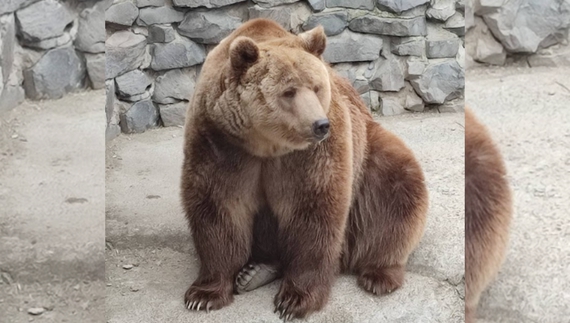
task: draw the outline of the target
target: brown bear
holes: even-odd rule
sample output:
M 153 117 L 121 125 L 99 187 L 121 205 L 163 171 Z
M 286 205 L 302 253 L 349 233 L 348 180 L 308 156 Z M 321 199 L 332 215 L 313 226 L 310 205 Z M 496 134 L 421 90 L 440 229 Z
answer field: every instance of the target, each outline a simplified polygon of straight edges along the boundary
M 506 176 L 506 169 L 501 156 L 488 131 L 475 117 L 470 109 L 466 107 L 465 116 L 465 213 L 466 222 L 465 233 L 466 240 L 465 263 L 465 285 L 466 289 L 465 302 L 465 315 L 467 323 L 475 322 L 476 309 L 482 292 L 494 277 L 498 271 L 504 259 L 508 238 L 508 233 L 512 211 L 511 193 Z
M 356 274 L 361 287 L 374 294 L 388 293 L 402 286 L 407 259 L 420 240 L 425 224 L 428 200 L 423 173 L 413 154 L 400 139 L 377 124 L 355 90 L 321 59 L 327 40 L 322 26 L 295 36 L 270 20 L 256 19 L 243 24 L 210 52 L 205 62 L 187 115 L 181 188 L 182 201 L 201 264 L 198 277 L 185 293 L 185 306 L 193 310 L 218 309 L 233 302 L 234 282 L 239 286 L 252 281 L 251 274 L 262 273 L 249 289 L 255 288 L 279 276 L 284 277 L 274 303 L 282 319 L 301 318 L 325 306 L 336 275 L 339 271 Z

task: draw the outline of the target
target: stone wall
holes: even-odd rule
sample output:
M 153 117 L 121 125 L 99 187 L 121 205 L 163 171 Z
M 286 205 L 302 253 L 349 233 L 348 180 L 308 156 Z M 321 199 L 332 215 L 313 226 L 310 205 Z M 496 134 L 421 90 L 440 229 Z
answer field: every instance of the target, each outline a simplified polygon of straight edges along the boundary
M 538 66 L 570 66 L 569 30 L 570 26 L 570 0 L 515 0 L 511 1 L 501 0 L 468 0 L 466 8 L 467 47 L 466 62 L 467 67 L 474 67 L 480 64 L 502 65 L 520 62 L 531 67 Z
M 126 133 L 142 132 L 157 125 L 180 126 L 184 124 L 184 115 L 202 64 L 208 51 L 246 20 L 261 17 L 273 19 L 295 34 L 322 24 L 329 39 L 324 57 L 334 68 L 351 81 L 371 109 L 385 115 L 425 110 L 428 106 L 438 106 L 463 95 L 464 81 L 463 59 L 464 51 L 464 1 L 447 0 L 247 0 L 116 0 L 106 11 L 107 38 L 106 43 L 106 84 L 108 91 L 107 113 L 108 119 L 107 137 L 112 138 L 122 131 Z
M 10 109 L 21 103 L 25 97 L 35 100 L 46 99 L 57 99 L 69 92 L 88 87 L 96 89 L 105 87 L 105 49 L 104 12 L 113 0 L 75 0 L 71 1 L 57 0 L 0 0 L 0 111 Z

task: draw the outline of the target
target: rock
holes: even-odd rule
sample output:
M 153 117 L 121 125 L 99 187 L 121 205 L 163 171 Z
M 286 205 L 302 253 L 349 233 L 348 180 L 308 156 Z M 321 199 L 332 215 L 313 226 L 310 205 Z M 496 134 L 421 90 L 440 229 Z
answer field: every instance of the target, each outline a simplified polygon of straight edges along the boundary
M 443 27 L 444 29 L 457 35 L 458 36 L 464 36 L 465 34 L 465 20 L 463 16 L 459 13 L 457 13 L 447 20 Z
M 297 2 L 292 4 L 268 8 L 264 8 L 257 5 L 249 8 L 249 19 L 260 18 L 267 18 L 275 21 L 288 30 L 297 33 L 301 31 L 301 26 L 308 18 L 312 14 L 310 7 L 304 2 Z
M 500 10 L 503 5 L 505 1 L 506 0 L 478 0 L 476 1 L 471 1 L 471 6 L 472 6 L 475 13 L 479 16 L 487 15 L 488 14 L 495 13 Z
M 152 44 L 146 46 L 144 56 L 141 65 L 138 67 L 142 70 L 148 69 L 149 68 L 153 58 L 151 53 L 153 46 Z
M 14 62 L 15 54 L 15 50 L 17 41 L 16 36 L 16 25 L 14 15 L 7 15 L 0 17 L 0 81 L 0 91 L 1 94 L 2 85 L 7 82 L 9 77 L 12 72 Z
M 393 36 L 425 36 L 427 33 L 426 21 L 424 16 L 408 19 L 379 17 L 371 15 L 366 15 L 354 19 L 349 23 L 349 27 L 352 31 Z
M 105 67 L 106 69 L 105 62 L 105 53 L 99 54 L 85 54 L 87 74 L 91 83 L 91 87 L 94 89 L 102 89 L 105 85 Z
M 519 1 L 506 1 L 498 11 L 487 14 L 483 16 L 485 22 L 494 35 L 503 45 L 509 52 L 520 53 L 534 53 L 540 48 L 544 48 L 555 44 L 561 39 L 565 39 L 570 23 L 570 2 L 566 1 L 561 3 L 559 0 L 545 0 L 539 1 L 521 0 Z
M 113 78 L 124 73 L 135 69 L 140 66 L 144 59 L 146 47 L 146 38 L 141 35 L 137 35 L 128 31 L 119 31 L 109 37 L 106 42 L 106 78 L 108 79 Z
M 188 67 L 203 63 L 205 59 L 206 55 L 203 45 L 194 42 L 184 37 L 178 37 L 178 38 L 168 43 L 158 43 L 153 45 L 153 58 L 151 64 L 151 68 L 156 71 L 168 69 Z
M 184 16 L 184 12 L 180 11 L 168 6 L 161 7 L 146 7 L 139 10 L 139 15 L 137 20 L 137 24 L 143 26 L 147 26 L 155 24 L 169 24 L 179 22 L 183 20 Z
M 465 1 L 467 0 L 456 0 L 456 9 L 459 11 L 463 12 L 465 9 Z
M 549 48 L 540 51 L 536 54 L 528 57 L 528 62 L 531 67 L 570 67 L 570 47 L 566 46 L 555 45 Z
M 85 65 L 83 61 L 72 47 L 64 47 L 50 50 L 30 69 L 24 70 L 24 86 L 27 97 L 35 100 L 44 99 L 57 99 L 62 97 L 67 93 L 82 88 L 85 83 Z
M 427 62 L 423 60 L 415 58 L 409 58 L 406 62 L 406 63 L 407 68 L 406 79 L 409 79 L 421 76 L 424 73 Z
M 137 18 L 139 14 L 139 10 L 132 2 L 126 1 L 128 2 L 122 2 L 116 3 L 110 6 L 105 12 L 105 21 L 107 22 L 125 26 L 130 26 L 134 23 Z
M 376 0 L 377 5 L 380 9 L 398 13 L 412 9 L 430 2 L 430 0 Z
M 391 55 L 386 58 L 380 57 L 375 63 L 375 69 L 370 81 L 370 87 L 375 90 L 386 92 L 387 91 L 400 91 L 405 85 L 405 70 L 402 65 L 403 65 L 396 56 Z
M 409 111 L 416 112 L 420 112 L 424 111 L 425 106 L 423 101 L 417 94 L 410 83 L 406 82 L 404 88 L 397 92 L 382 92 L 381 95 L 382 100 L 389 99 L 390 104 L 383 106 L 388 114 L 384 115 L 390 115 L 403 113 L 402 109 Z
M 431 4 L 429 8 L 426 13 L 429 18 L 445 22 L 456 13 L 455 4 L 455 0 L 431 0 Z
M 72 36 L 68 33 L 64 33 L 64 34 L 60 36 L 34 42 L 23 41 L 22 43 L 26 46 L 31 48 L 42 49 L 49 49 L 57 47 L 61 47 L 68 44 L 72 42 Z
M 458 52 L 458 53 L 456 56 L 456 60 L 462 69 L 465 69 L 466 65 L 466 51 L 464 46 L 460 46 Z
M 310 5 L 313 10 L 318 12 L 323 10 L 326 8 L 325 4 L 325 0 L 308 0 L 309 5 Z
M 115 103 L 116 98 L 115 91 L 115 81 L 113 80 L 107 80 L 105 81 L 106 93 L 106 103 L 105 107 L 106 119 L 108 125 L 111 121 L 113 114 Z
M 117 124 L 107 124 L 105 135 L 106 141 L 110 141 L 120 135 L 121 129 L 119 125 Z
M 380 107 L 379 94 L 378 92 L 374 91 L 369 91 L 360 95 L 361 98 L 364 102 L 367 107 L 372 111 L 378 111 Z
M 122 268 L 126 270 L 129 270 L 133 268 L 134 266 L 131 264 L 125 264 L 127 265 L 123 265 Z
M 237 3 L 247 1 L 245 0 L 172 0 L 174 6 L 196 8 L 200 7 L 213 8 L 217 8 Z
M 452 33 L 445 30 L 433 27 L 435 28 L 430 28 L 430 29 L 426 38 L 426 56 L 429 58 L 446 58 L 455 57 L 461 43 L 461 39 L 456 35 Z
M 184 126 L 186 113 L 189 103 L 184 101 L 173 104 L 159 104 L 159 109 L 160 115 L 162 122 L 165 127 L 176 126 Z
M 7 13 L 11 13 L 19 9 L 27 6 L 35 2 L 40 1 L 38 0 L 3 0 L 1 1 L 0 2 L 0 16 L 5 14 Z
M 403 56 L 423 56 L 425 52 L 426 45 L 425 38 L 421 37 L 399 37 L 397 38 L 393 38 L 391 42 L 391 52 L 398 55 Z
M 75 47 L 83 52 L 94 53 L 101 53 L 105 51 L 105 13 L 101 6 L 95 6 L 91 8 L 84 9 L 79 15 L 77 36 L 74 42 Z
M 300 1 L 301 0 L 254 0 L 252 1 L 262 7 L 274 7 L 279 5 L 288 4 Z
M 178 27 L 178 32 L 182 35 L 190 38 L 195 41 L 205 44 L 217 44 L 234 30 L 242 23 L 241 19 L 229 15 L 225 12 L 220 10 L 212 10 L 202 12 L 194 11 L 190 11 L 185 15 L 183 20 Z
M 168 104 L 175 103 L 182 100 L 190 101 L 194 93 L 196 78 L 196 68 L 190 68 L 188 69 L 177 69 L 171 70 L 157 77 L 155 81 L 155 88 L 153 96 L 153 101 L 162 104 Z
M 24 90 L 22 86 L 22 81 L 23 77 L 21 72 L 18 68 L 14 68 L 9 76 L 5 77 L 4 78 L 3 82 L 0 82 L 0 111 L 5 111 L 13 109 L 25 100 L 25 94 Z
M 166 0 L 137 0 L 136 3 L 137 7 L 141 8 L 151 6 L 158 7 L 166 5 Z
M 117 94 L 122 97 L 126 97 L 138 95 L 143 93 L 148 90 L 152 82 L 150 78 L 143 72 L 140 70 L 136 69 L 115 78 L 116 90 Z
M 28 314 L 33 315 L 40 315 L 44 313 L 46 311 L 45 308 L 41 307 L 39 308 L 29 308 L 27 311 Z
M 374 0 L 326 0 L 326 7 L 330 8 L 335 7 L 342 7 L 347 8 L 358 9 L 373 10 L 374 8 Z
M 345 63 L 335 64 L 333 67 L 336 72 L 341 76 L 346 78 L 357 91 L 361 94 L 368 92 L 370 89 L 369 82 L 368 78 L 372 75 L 374 66 L 374 62 L 365 62 L 361 63 Z
M 149 99 L 134 103 L 127 111 L 120 114 L 120 126 L 123 133 L 141 133 L 152 127 L 158 126 L 159 116 L 158 112 L 153 102 Z M 127 270 L 133 268 L 133 265 L 124 265 L 123 268 Z
M 381 38 L 377 36 L 354 33 L 347 30 L 338 35 L 327 38 L 327 45 L 322 57 L 329 63 L 349 62 L 370 61 L 377 59 L 380 55 L 383 43 Z
M 151 86 L 152 87 L 148 90 L 143 92 L 143 93 L 131 96 L 128 96 L 122 97 L 119 99 L 129 102 L 137 102 L 149 99 L 153 96 L 152 95 L 153 87 Z
M 475 26 L 474 16 L 473 7 L 472 5 L 467 5 L 465 8 L 465 32 L 466 32 Z
M 437 60 L 430 62 L 421 76 L 410 80 L 410 82 L 418 95 L 427 103 L 441 104 L 453 96 L 464 88 L 464 71 L 459 65 L 455 59 L 450 60 Z
M 176 33 L 171 25 L 151 25 L 148 29 L 148 37 L 147 39 L 149 43 L 163 43 L 173 41 L 175 38 Z
M 476 61 L 489 64 L 501 66 L 505 64 L 507 54 L 505 49 L 493 36 L 486 26 L 483 23 L 482 26 L 475 28 L 480 30 L 480 32 L 473 33 L 479 35 L 476 39 L 476 49 L 475 53 L 473 57 Z
M 62 36 L 65 30 L 70 28 L 69 24 L 73 23 L 73 16 L 65 6 L 56 0 L 46 0 L 35 3 L 16 12 L 16 16 L 19 33 L 23 39 L 28 42 L 36 42 L 47 39 Z
M 405 113 L 406 111 L 403 106 L 399 103 L 397 99 L 391 97 L 387 97 L 384 95 L 380 95 L 380 111 L 379 111 L 382 115 L 387 116 L 397 115 Z
M 345 11 L 339 11 L 335 12 L 331 12 L 319 13 L 311 15 L 308 20 L 304 23 L 302 27 L 304 31 L 310 30 L 318 26 L 318 25 L 322 25 L 327 36 L 333 36 L 341 33 L 348 25 L 348 13 Z

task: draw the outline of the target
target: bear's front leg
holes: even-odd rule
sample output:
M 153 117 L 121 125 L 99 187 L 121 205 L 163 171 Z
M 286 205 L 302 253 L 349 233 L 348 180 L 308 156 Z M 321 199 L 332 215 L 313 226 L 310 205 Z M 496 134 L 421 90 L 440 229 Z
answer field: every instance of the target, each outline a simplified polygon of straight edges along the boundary
M 335 276 L 338 271 L 340 254 L 348 210 L 350 190 L 328 185 L 320 188 L 312 187 L 305 181 L 295 189 L 291 188 L 287 197 L 283 196 L 277 206 L 279 223 L 279 252 L 283 269 L 283 280 L 279 291 L 275 299 L 275 312 L 279 312 L 280 317 L 288 320 L 292 318 L 303 318 L 315 311 L 322 309 L 327 302 Z
M 250 253 L 251 239 L 251 217 L 247 212 L 246 208 L 218 204 L 207 198 L 196 203 L 194 207 L 187 207 L 186 209 L 193 235 L 194 244 L 201 263 L 198 277 L 185 293 L 185 306 L 191 310 L 216 310 L 230 304 L 233 300 L 233 284 L 236 275 L 240 269 L 247 261 Z

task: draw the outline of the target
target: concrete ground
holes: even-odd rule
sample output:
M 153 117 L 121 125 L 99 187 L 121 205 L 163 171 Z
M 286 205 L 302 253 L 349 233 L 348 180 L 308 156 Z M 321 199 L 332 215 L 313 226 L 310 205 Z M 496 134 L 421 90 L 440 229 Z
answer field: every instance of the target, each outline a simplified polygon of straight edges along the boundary
M 489 128 L 504 155 L 514 196 L 515 211 L 511 229 L 510 244 L 505 262 L 496 280 L 483 296 L 479 310 L 480 322 L 515 323 L 524 322 L 551 323 L 570 322 L 570 223 L 569 218 L 570 198 L 570 68 L 490 68 L 468 71 L 466 80 L 467 103 Z
M 105 148 L 104 129 L 105 119 L 104 110 L 105 98 L 103 90 L 72 94 L 60 100 L 39 102 L 26 102 L 13 110 L 0 115 L 0 316 L 0 322 L 101 322 L 104 318 L 104 185 L 104 156 Z M 41 308 L 44 312 L 36 317 L 26 313 L 31 308 Z
M 234 304 L 209 314 L 190 312 L 183 307 L 183 294 L 197 276 L 198 261 L 180 205 L 179 196 L 179 181 L 182 158 L 182 128 L 161 128 L 130 136 L 122 135 L 110 143 L 107 152 L 106 209 L 106 240 L 107 323 L 169 322 L 281 322 L 274 313 L 273 298 L 278 288 L 278 281 L 244 295 L 235 296 Z M 388 296 L 374 297 L 357 287 L 355 277 L 341 276 L 335 284 L 330 301 L 323 311 L 310 316 L 307 322 L 463 322 L 464 304 L 463 274 L 464 268 L 464 118 L 462 113 L 426 113 L 378 119 L 384 126 L 400 135 L 415 152 L 425 171 L 430 193 L 431 203 L 426 231 L 420 246 L 411 257 L 405 284 L 401 289 Z

